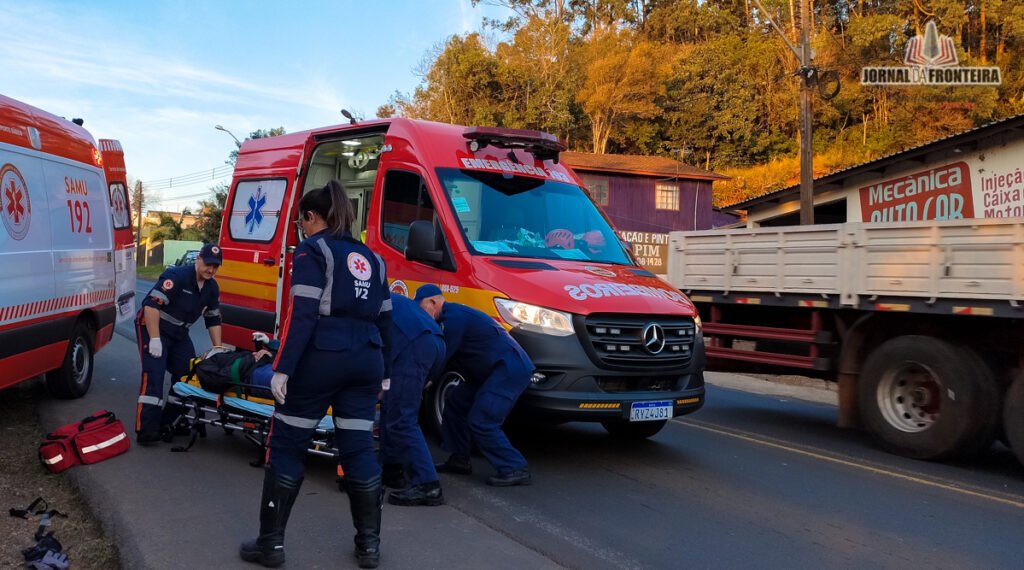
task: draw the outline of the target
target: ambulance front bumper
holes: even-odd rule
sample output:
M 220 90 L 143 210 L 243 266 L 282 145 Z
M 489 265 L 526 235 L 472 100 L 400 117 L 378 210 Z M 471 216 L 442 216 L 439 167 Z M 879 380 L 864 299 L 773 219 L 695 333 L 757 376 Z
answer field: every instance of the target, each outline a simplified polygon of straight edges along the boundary
M 636 421 L 639 408 L 655 406 L 665 410 L 671 409 L 671 417 L 689 414 L 702 407 L 705 399 L 704 370 L 706 361 L 702 337 L 697 335 L 693 343 L 689 361 L 666 366 L 642 362 L 631 366 L 607 366 L 583 345 L 586 340 L 575 336 L 559 337 L 514 329 L 510 332 L 533 360 L 536 370 L 531 386 L 520 397 L 515 410 L 515 416 L 525 419 L 539 419 L 557 422 L 576 421 Z

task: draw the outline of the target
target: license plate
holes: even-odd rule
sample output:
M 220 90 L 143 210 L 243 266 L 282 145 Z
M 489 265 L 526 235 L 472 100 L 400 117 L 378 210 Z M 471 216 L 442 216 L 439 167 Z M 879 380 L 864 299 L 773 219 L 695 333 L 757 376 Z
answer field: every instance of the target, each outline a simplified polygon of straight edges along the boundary
M 129 301 L 124 301 L 119 304 L 118 308 L 121 316 L 127 316 L 132 313 L 134 308 L 131 300 L 127 300 Z
M 635 402 L 631 404 L 629 422 L 652 421 L 672 419 L 673 410 L 672 401 L 649 401 L 645 402 Z

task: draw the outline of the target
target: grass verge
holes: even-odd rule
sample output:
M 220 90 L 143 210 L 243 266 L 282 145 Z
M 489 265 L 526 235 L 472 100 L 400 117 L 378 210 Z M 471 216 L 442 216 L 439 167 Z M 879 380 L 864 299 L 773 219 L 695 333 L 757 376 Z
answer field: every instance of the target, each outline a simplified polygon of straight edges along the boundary
M 42 381 L 38 379 L 25 382 L 0 392 L 0 497 L 3 501 L 0 505 L 0 568 L 24 568 L 24 560 L 20 550 L 35 545 L 34 537 L 40 517 L 33 515 L 27 520 L 9 516 L 4 512 L 9 508 L 24 509 L 37 497 L 42 496 L 51 508 L 67 514 L 67 518 L 55 517 L 50 528 L 67 553 L 74 569 L 109 569 L 121 567 L 116 545 L 104 536 L 100 524 L 66 474 L 53 474 L 46 470 L 38 460 L 37 447 L 43 435 L 37 409 L 40 401 L 47 397 Z
M 158 265 L 150 265 L 152 266 L 137 267 L 137 277 L 152 281 L 158 279 L 161 273 L 164 271 L 165 267 Z

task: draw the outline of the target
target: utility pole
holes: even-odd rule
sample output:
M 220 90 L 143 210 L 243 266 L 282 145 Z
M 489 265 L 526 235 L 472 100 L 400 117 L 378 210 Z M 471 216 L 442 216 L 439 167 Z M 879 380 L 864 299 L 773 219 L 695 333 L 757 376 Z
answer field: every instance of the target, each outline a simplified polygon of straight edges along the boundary
M 811 11 L 811 0 L 798 0 L 800 4 L 801 68 L 799 73 L 801 80 L 800 115 L 801 144 L 800 219 L 800 225 L 814 225 L 813 174 L 813 160 L 812 145 L 813 141 L 812 124 L 813 119 L 812 96 L 812 87 L 817 79 L 817 70 L 811 66 L 810 28 L 812 20 Z
M 142 211 L 144 199 L 144 192 L 143 185 L 141 180 L 137 180 L 133 194 L 135 202 L 137 229 L 136 236 L 136 252 L 138 252 L 141 242 L 142 216 Z
M 800 97 L 800 163 L 801 167 L 800 188 L 800 225 L 810 225 L 814 223 L 813 199 L 813 156 L 812 149 L 813 137 L 812 126 L 813 114 L 812 101 L 813 89 L 818 83 L 818 69 L 812 65 L 812 52 L 810 44 L 811 10 L 811 0 L 797 0 L 799 8 L 800 47 L 794 46 L 759 0 L 754 0 L 762 16 L 768 21 L 794 54 L 800 63 L 800 67 L 796 75 L 800 77 L 801 84 Z

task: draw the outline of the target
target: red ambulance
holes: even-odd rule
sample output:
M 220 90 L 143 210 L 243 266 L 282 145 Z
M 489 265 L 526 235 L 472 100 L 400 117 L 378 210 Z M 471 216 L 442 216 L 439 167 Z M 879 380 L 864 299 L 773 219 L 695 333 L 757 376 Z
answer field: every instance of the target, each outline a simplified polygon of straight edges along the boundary
M 547 421 L 600 421 L 612 434 L 646 438 L 660 430 L 669 418 L 693 412 L 703 405 L 705 360 L 700 320 L 688 298 L 639 266 L 573 172 L 557 160 L 565 145 L 549 134 L 531 131 L 458 126 L 398 118 L 330 127 L 244 142 L 239 152 L 221 234 L 224 262 L 219 275 L 225 341 L 249 348 L 253 330 L 275 335 L 286 315 L 292 249 L 300 240 L 293 222 L 301 195 L 336 178 L 344 184 L 358 218 L 353 232 L 386 261 L 392 291 L 411 296 L 421 283 L 439 284 L 447 299 L 472 306 L 496 318 L 527 351 L 538 369 L 516 412 Z M 425 421 L 437 425 L 446 390 L 463 380 L 456 369 L 432 386 L 425 401 Z
M 111 340 L 115 323 L 133 317 L 135 281 L 134 249 L 123 152 L 118 141 L 101 139 L 99 143 L 80 125 L 0 94 L 0 260 L 0 389 L 45 373 L 48 389 L 56 396 L 69 398 L 83 396 L 91 384 L 94 354 Z

